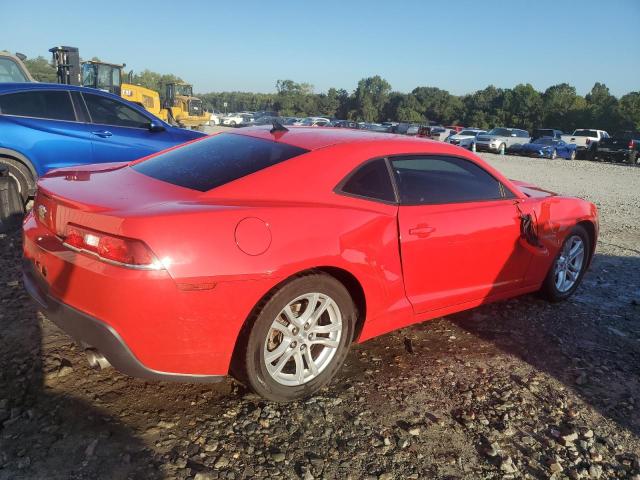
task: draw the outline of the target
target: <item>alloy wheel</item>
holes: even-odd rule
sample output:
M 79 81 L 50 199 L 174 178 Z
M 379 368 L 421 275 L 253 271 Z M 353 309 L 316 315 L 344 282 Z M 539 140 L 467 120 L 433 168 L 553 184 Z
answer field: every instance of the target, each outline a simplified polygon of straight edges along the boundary
M 263 360 L 269 374 L 277 383 L 287 386 L 297 386 L 302 385 L 316 378 L 332 361 L 339 347 L 343 329 L 342 315 L 337 304 L 329 295 L 314 292 L 302 295 L 294 299 L 286 305 L 272 322 L 263 346 Z
M 572 235 L 564 244 L 560 253 L 555 262 L 554 269 L 554 274 L 555 286 L 559 292 L 564 293 L 570 290 L 577 282 L 583 266 L 585 255 L 585 247 L 583 239 L 577 235 Z

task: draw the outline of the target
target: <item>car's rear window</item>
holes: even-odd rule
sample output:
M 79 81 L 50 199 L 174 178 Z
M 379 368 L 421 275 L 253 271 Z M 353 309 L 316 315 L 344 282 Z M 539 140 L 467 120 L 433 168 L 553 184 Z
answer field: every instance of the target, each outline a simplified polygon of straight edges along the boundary
M 302 148 L 269 140 L 234 134 L 219 134 L 164 153 L 134 165 L 135 170 L 150 177 L 176 185 L 204 192 L 284 161 L 308 152 Z
M 597 131 L 593 130 L 575 130 L 573 134 L 573 136 L 582 136 L 593 137 L 597 137 Z

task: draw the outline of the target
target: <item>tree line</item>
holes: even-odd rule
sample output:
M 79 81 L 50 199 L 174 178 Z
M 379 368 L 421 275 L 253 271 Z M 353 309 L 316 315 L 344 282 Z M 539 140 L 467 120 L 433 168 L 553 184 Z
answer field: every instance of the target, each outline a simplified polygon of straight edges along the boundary
M 418 86 L 408 93 L 394 91 L 386 80 L 377 75 L 361 79 L 352 93 L 344 89 L 331 88 L 325 93 L 315 93 L 313 85 L 289 80 L 277 80 L 275 93 L 231 92 L 215 92 L 198 94 L 208 109 L 228 112 L 265 110 L 278 112 L 281 116 L 309 116 L 314 115 L 368 122 L 395 121 L 422 123 L 434 122 L 449 125 L 458 124 L 486 129 L 496 126 L 516 127 L 531 131 L 538 127 L 555 128 L 568 132 L 580 127 L 604 129 L 610 132 L 629 129 L 640 130 L 640 91 L 631 92 L 619 98 L 612 95 L 604 83 L 597 82 L 586 96 L 577 95 L 576 88 L 566 83 L 554 85 L 541 92 L 529 84 L 519 84 L 512 88 L 498 88 L 492 85 L 467 95 L 455 95 L 436 87 Z M 164 85 L 170 81 L 182 81 L 178 76 L 145 70 L 132 76 L 132 82 L 158 91 L 164 99 Z M 25 61 L 35 80 L 55 82 L 55 69 L 43 56 Z
M 250 111 L 263 110 L 276 111 L 285 116 L 305 116 L 314 115 L 368 122 L 394 121 L 424 123 L 433 122 L 449 125 L 466 125 L 485 129 L 497 126 L 517 127 L 530 131 L 539 127 L 555 128 L 568 132 L 581 127 L 602 129 L 612 132 L 625 129 L 640 130 L 640 92 L 632 92 L 618 98 L 611 94 L 607 85 L 597 82 L 586 96 L 577 95 L 576 88 L 566 83 L 551 86 L 541 93 L 529 84 L 520 84 L 512 88 L 498 88 L 492 85 L 467 95 L 454 95 L 445 90 L 435 87 L 417 87 L 408 93 L 393 91 L 391 85 L 378 75 L 360 80 L 353 93 L 342 89 L 331 88 L 325 93 L 313 93 L 313 85 L 285 80 L 278 80 L 275 94 L 240 92 L 213 92 L 199 95 L 210 109 L 222 111 L 225 101 L 227 111 Z

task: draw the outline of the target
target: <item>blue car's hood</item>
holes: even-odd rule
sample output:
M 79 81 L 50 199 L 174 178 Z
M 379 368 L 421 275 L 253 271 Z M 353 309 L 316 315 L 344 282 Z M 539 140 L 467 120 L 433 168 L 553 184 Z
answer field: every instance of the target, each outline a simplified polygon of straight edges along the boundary
M 536 151 L 545 149 L 546 148 L 553 148 L 553 146 L 545 144 L 529 143 L 521 145 L 523 146 L 521 147 L 526 150 Z

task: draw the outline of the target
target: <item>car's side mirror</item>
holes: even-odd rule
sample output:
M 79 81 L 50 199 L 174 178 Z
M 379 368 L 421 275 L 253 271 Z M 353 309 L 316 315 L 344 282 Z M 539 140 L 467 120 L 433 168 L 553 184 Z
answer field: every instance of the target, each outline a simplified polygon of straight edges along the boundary
M 150 122 L 148 128 L 150 132 L 161 132 L 166 130 L 164 126 L 164 125 L 161 124 L 156 122 Z

